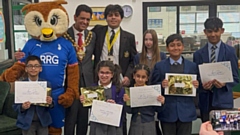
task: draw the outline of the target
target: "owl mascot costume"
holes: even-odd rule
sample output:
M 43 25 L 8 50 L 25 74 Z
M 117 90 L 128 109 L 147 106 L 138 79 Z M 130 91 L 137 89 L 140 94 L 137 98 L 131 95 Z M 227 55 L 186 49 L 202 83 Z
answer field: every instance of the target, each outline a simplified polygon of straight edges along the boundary
M 79 84 L 79 71 L 78 62 L 75 50 L 71 42 L 61 36 L 66 32 L 68 28 L 69 22 L 68 14 L 61 4 L 67 4 L 67 2 L 63 0 L 57 0 L 49 2 L 44 2 L 29 4 L 23 7 L 22 11 L 26 13 L 24 20 L 25 26 L 27 31 L 32 37 L 32 39 L 28 40 L 24 47 L 22 51 L 25 53 L 25 57 L 23 58 L 8 69 L 1 75 L 1 80 L 9 82 L 13 82 L 20 78 L 24 74 L 25 70 L 25 66 L 24 62 L 27 56 L 32 55 L 39 56 L 42 62 L 42 66 L 43 70 L 39 75 L 39 77 L 46 80 L 50 82 L 52 87 L 52 95 L 54 106 L 50 111 L 51 116 L 53 121 L 49 128 L 49 135 L 61 135 L 61 129 L 64 125 L 65 109 L 66 108 L 72 105 L 74 99 L 79 97 L 79 89 L 78 91 Z

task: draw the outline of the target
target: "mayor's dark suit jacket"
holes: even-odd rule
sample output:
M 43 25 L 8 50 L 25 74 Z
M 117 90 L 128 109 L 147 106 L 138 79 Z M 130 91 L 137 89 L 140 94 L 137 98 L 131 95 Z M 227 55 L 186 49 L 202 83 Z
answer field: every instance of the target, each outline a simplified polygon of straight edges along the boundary
M 28 130 L 30 127 L 31 126 L 35 111 L 36 111 L 37 115 L 42 126 L 45 127 L 49 126 L 52 122 L 51 116 L 49 110 L 51 108 L 47 107 L 31 105 L 29 109 L 22 111 L 22 104 L 14 104 L 13 106 L 14 110 L 18 113 L 17 118 L 16 126 L 24 130 Z M 51 88 L 51 84 L 47 82 L 47 87 L 50 88 Z M 38 81 L 46 81 L 44 80 L 39 78 Z M 23 81 L 28 81 L 28 79 L 27 79 Z
M 207 90 L 204 90 L 201 83 L 200 85 L 199 83 L 199 107 L 203 113 L 204 112 L 207 113 L 209 108 L 209 97 L 211 94 L 211 92 L 213 92 L 212 102 L 212 106 L 218 108 L 228 109 L 229 108 L 233 108 L 233 99 L 232 88 L 239 83 L 238 72 L 238 60 L 235 53 L 235 49 L 234 48 L 230 46 L 225 44 L 222 42 L 220 46 L 219 54 L 218 55 L 217 62 L 226 61 L 230 61 L 231 63 L 231 65 L 233 76 L 234 81 L 231 83 L 226 83 L 226 86 L 223 87 L 219 89 L 215 87 L 212 88 L 212 91 Z M 208 44 L 202 48 L 194 53 L 193 61 L 198 65 L 205 63 L 209 63 L 210 60 L 209 59 Z
M 93 68 L 92 55 L 94 50 L 95 44 L 96 36 L 94 32 L 92 32 L 92 39 L 89 44 L 86 48 L 85 56 L 82 61 L 83 62 L 79 62 L 79 69 L 81 77 L 80 75 L 80 83 L 81 87 L 91 86 L 92 85 L 94 81 L 93 76 L 94 78 L 94 72 Z M 67 32 L 72 38 L 77 44 L 77 42 L 75 39 L 74 32 L 72 27 L 70 27 Z M 84 30 L 84 35 L 85 35 L 84 39 L 86 39 L 89 32 L 89 30 Z
M 162 86 L 162 93 L 165 97 L 165 102 L 163 111 L 159 112 L 158 113 L 158 118 L 160 121 L 167 122 L 175 122 L 178 120 L 180 120 L 182 122 L 190 122 L 196 119 L 197 118 L 195 105 L 194 102 L 193 97 L 176 96 L 164 95 L 164 89 Z M 166 59 L 161 61 L 156 64 L 153 70 L 151 81 L 152 84 L 161 84 L 164 79 L 165 79 L 165 75 L 166 73 L 170 73 L 170 59 L 168 58 Z M 186 59 L 183 58 L 184 74 L 197 74 L 197 67 L 195 63 L 191 62 Z
M 132 34 L 128 32 L 123 30 L 120 27 L 120 38 L 119 57 L 119 64 L 122 70 L 123 77 L 126 76 L 130 79 L 132 78 L 132 72 L 134 67 L 133 62 L 134 56 L 136 55 L 137 51 L 136 52 L 135 36 Z M 93 67 L 97 67 L 96 66 L 100 60 L 105 39 L 105 36 L 108 29 L 108 26 L 106 26 L 96 25 L 92 30 L 96 35 L 96 43 L 94 53 L 95 57 L 94 64 L 95 66 Z M 128 53 L 129 54 L 128 56 L 124 55 L 124 54 Z

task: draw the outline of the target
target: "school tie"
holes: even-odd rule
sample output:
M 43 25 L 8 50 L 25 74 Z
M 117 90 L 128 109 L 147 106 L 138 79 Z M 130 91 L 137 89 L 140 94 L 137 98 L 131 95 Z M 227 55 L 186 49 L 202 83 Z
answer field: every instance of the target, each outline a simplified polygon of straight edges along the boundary
M 80 48 L 81 50 L 82 48 L 83 43 L 82 38 L 82 33 L 78 33 L 79 38 L 78 39 L 78 44 Z
M 173 65 L 181 65 L 177 62 L 174 62 Z
M 211 63 L 215 63 L 216 61 L 216 55 L 215 51 L 217 47 L 218 46 L 214 45 L 211 47 Z
M 115 36 L 115 32 L 112 28 L 111 33 L 112 33 L 110 39 L 110 44 L 111 44 Z M 111 47 L 109 55 L 113 55 L 113 45 L 112 48 Z
M 110 44 L 111 44 L 113 40 L 115 35 L 115 32 L 112 28 L 111 32 L 112 34 L 110 38 Z

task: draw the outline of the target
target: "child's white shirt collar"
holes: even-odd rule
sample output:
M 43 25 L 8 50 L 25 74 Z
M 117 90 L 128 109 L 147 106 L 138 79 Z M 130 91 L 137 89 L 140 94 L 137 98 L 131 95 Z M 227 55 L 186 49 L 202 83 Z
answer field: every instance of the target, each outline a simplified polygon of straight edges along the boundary
M 106 89 L 111 88 L 112 84 L 112 80 L 107 86 L 102 86 Z M 101 85 L 103 84 L 100 83 L 100 79 L 98 82 L 99 87 Z
M 169 56 L 170 60 L 170 64 L 173 65 L 175 61 L 176 62 L 179 62 L 177 63 L 182 64 L 183 59 L 181 55 L 180 58 L 176 61 L 174 60 L 170 57 Z

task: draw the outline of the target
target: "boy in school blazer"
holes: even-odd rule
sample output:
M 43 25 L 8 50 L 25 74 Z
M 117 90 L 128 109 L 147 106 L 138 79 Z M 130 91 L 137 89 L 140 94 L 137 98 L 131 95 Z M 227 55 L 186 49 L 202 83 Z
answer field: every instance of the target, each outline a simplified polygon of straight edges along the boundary
M 122 71 L 123 79 L 123 84 L 124 86 L 128 86 L 130 85 L 130 81 L 132 77 L 132 72 L 134 67 L 133 62 L 134 56 L 137 54 L 135 42 L 135 37 L 133 34 L 126 31 L 121 28 L 120 26 L 124 13 L 120 5 L 108 5 L 105 10 L 104 13 L 106 20 L 108 24 L 107 26 L 96 25 L 92 30 L 96 34 L 96 38 L 94 54 L 95 56 L 94 62 L 94 66 L 95 68 L 98 63 L 98 62 L 103 60 L 107 60 L 107 55 L 109 55 L 105 50 L 107 51 L 107 47 L 106 34 L 108 32 L 110 36 L 113 33 L 110 31 L 114 30 L 116 39 L 113 44 L 111 52 L 114 59 L 113 62 L 121 67 Z M 120 32 L 116 38 L 118 31 L 120 31 Z
M 162 88 L 162 93 L 165 97 L 165 101 L 164 108 L 161 112 L 158 112 L 158 118 L 161 122 L 162 129 L 164 135 L 191 135 L 192 125 L 192 121 L 193 121 L 197 118 L 196 113 L 196 109 L 194 103 L 193 97 L 176 96 L 164 95 L 164 88 L 168 87 L 168 83 L 166 79 L 165 81 L 165 75 L 166 73 L 170 73 L 197 74 L 197 68 L 196 64 L 188 60 L 181 56 L 181 54 L 184 48 L 182 36 L 178 34 L 173 34 L 168 37 L 166 41 L 167 47 L 168 52 L 170 53 L 170 57 L 157 63 L 154 68 L 151 80 L 152 85 L 153 84 L 161 84 Z M 198 87 L 198 81 L 194 80 L 193 86 Z
M 51 116 L 49 110 L 49 109 L 53 107 L 53 101 L 51 97 L 47 96 L 46 100 L 49 106 L 50 107 L 46 107 L 32 104 L 30 102 L 26 102 L 19 104 L 14 104 L 13 106 L 14 110 L 18 113 L 17 118 L 16 126 L 22 129 L 22 134 L 25 135 L 33 134 L 40 135 L 44 135 L 48 134 L 48 127 L 52 122 Z M 39 57 L 35 56 L 28 56 L 26 60 L 26 65 L 25 70 L 28 74 L 28 78 L 22 81 L 44 81 L 43 79 L 39 78 L 39 74 L 42 70 L 41 61 Z M 52 87 L 50 85 L 47 81 L 47 87 L 50 88 Z
M 208 39 L 208 43 L 202 48 L 194 53 L 193 61 L 198 65 L 205 63 L 212 63 L 211 58 L 212 47 L 216 45 L 215 54 L 215 58 L 213 62 L 229 61 L 231 62 L 232 72 L 234 82 L 230 83 L 222 83 L 215 79 L 206 83 L 202 84 L 200 84 L 199 91 L 199 107 L 200 109 L 202 122 L 210 121 L 209 120 L 209 112 L 212 110 L 230 109 L 233 108 L 233 99 L 232 88 L 239 83 L 238 72 L 238 61 L 237 57 L 235 53 L 235 49 L 231 46 L 227 45 L 221 41 L 221 34 L 224 33 L 223 23 L 222 20 L 216 17 L 211 17 L 206 20 L 204 24 L 205 27 L 204 32 L 206 36 Z
M 27 111 L 23 111 L 21 108 L 21 105 L 23 104 L 17 104 L 13 105 L 13 107 L 18 113 L 17 119 L 16 126 L 24 130 L 26 130 L 30 128 L 32 122 L 32 118 L 34 118 L 29 116 L 33 116 L 35 112 L 35 110 L 43 127 L 48 127 L 52 122 L 52 120 L 49 111 L 50 108 L 53 107 L 53 103 L 52 106 L 51 104 L 49 109 L 48 107 L 36 106 L 31 106 Z M 51 86 L 48 82 L 46 87 L 51 88 Z M 46 80 L 39 78 L 38 81 L 46 81 Z M 22 81 L 28 81 L 30 80 L 26 79 Z

